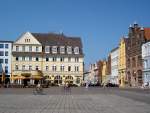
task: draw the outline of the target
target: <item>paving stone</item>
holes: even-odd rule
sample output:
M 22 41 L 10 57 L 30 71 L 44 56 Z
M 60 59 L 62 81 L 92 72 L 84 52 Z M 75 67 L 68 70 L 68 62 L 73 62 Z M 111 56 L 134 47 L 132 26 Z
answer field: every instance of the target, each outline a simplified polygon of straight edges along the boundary
M 24 93 L 19 91 L 20 94 L 17 94 L 17 89 L 15 93 L 11 94 L 0 94 L 0 113 L 150 113 L 150 107 L 149 109 L 150 104 L 147 103 L 150 101 L 146 101 L 144 100 L 149 99 L 150 94 L 149 94 L 134 92 L 128 91 L 130 92 L 125 92 L 118 89 L 118 90 L 111 91 L 113 90 L 104 90 L 100 89 L 98 92 L 97 89 L 91 89 L 85 90 L 82 88 L 77 89 L 72 89 L 71 93 L 59 91 L 58 89 L 51 89 L 49 90 L 55 92 L 50 92 L 46 91 L 46 95 L 33 95 L 33 94 L 29 92 L 27 93 L 28 90 L 30 91 L 30 89 L 29 89 L 25 89 L 25 95 Z M 132 98 L 134 95 L 140 98 L 143 96 L 143 100 L 135 100 L 135 96 L 132 100 Z M 59 94 L 56 94 L 57 90 L 58 90 Z

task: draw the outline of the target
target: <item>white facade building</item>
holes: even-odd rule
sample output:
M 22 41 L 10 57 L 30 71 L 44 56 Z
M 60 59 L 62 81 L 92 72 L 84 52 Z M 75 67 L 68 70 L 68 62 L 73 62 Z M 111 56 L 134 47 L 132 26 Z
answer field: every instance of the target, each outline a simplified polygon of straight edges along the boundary
M 67 83 L 80 86 L 81 85 L 83 81 L 84 57 L 82 46 L 82 42 L 80 37 L 75 37 L 65 36 L 64 34 L 46 33 L 34 33 L 26 32 L 13 43 L 12 60 L 12 71 L 13 83 L 16 84 L 22 84 L 26 86 L 26 85 L 33 84 L 38 84 L 39 81 L 44 82 L 41 78 L 46 78 L 46 82 L 47 81 L 51 84 L 59 85 L 63 85 Z
M 143 66 L 143 83 L 145 86 L 148 82 L 150 87 L 150 42 L 148 42 L 142 45 L 142 52 Z
M 2 83 L 2 82 L 6 84 L 9 82 L 10 82 L 11 72 L 11 61 L 12 47 L 12 43 L 14 42 L 10 41 L 0 41 L 0 83 Z M 5 77 L 1 76 L 4 74 Z
M 90 67 L 88 76 L 88 80 L 90 83 L 91 84 L 95 85 L 94 84 L 96 85 L 98 82 L 98 67 L 97 63 L 93 63 L 95 64 L 90 64 Z
M 110 83 L 117 84 L 118 84 L 118 60 L 119 52 L 119 48 L 117 48 L 119 47 L 115 48 L 111 51 L 110 55 L 111 53 L 111 74 Z

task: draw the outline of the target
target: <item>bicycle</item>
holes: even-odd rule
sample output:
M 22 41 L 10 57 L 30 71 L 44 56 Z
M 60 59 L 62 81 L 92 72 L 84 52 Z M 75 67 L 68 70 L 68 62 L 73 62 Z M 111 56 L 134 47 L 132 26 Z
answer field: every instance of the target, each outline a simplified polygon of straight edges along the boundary
M 35 94 L 43 94 L 43 88 L 41 87 L 36 87 L 34 91 L 32 92 Z

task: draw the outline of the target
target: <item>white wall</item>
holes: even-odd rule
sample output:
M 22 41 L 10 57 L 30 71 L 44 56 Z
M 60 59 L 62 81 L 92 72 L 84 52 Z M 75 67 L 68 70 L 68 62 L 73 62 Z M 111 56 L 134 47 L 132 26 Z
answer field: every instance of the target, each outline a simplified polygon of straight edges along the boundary
M 119 53 L 119 49 L 114 50 L 116 51 L 111 52 L 111 78 L 115 78 L 110 80 L 112 81 L 110 82 L 117 84 L 118 84 L 118 79 L 117 81 L 118 73 L 118 59 Z
M 4 44 L 4 48 L 0 48 L 0 51 L 4 51 L 4 56 L 0 56 L 0 59 L 3 59 L 3 63 L 1 65 L 1 69 L 2 67 L 2 65 L 4 66 L 3 67 L 4 70 L 6 65 L 7 67 L 8 65 L 8 75 L 11 75 L 11 62 L 12 48 L 12 43 L 8 42 L 0 42 L 0 44 Z M 8 59 L 8 64 L 5 64 L 5 59 Z M 5 52 L 8 51 L 8 56 L 5 56 Z M 6 47 L 5 49 L 5 44 L 8 44 L 8 50 Z

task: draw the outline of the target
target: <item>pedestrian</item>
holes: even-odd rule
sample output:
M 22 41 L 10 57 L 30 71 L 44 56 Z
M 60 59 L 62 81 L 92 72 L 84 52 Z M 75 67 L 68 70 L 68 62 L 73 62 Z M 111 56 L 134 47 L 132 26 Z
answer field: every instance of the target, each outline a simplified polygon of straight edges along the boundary
M 89 86 L 89 83 L 87 81 L 86 83 L 86 88 L 90 87 Z

